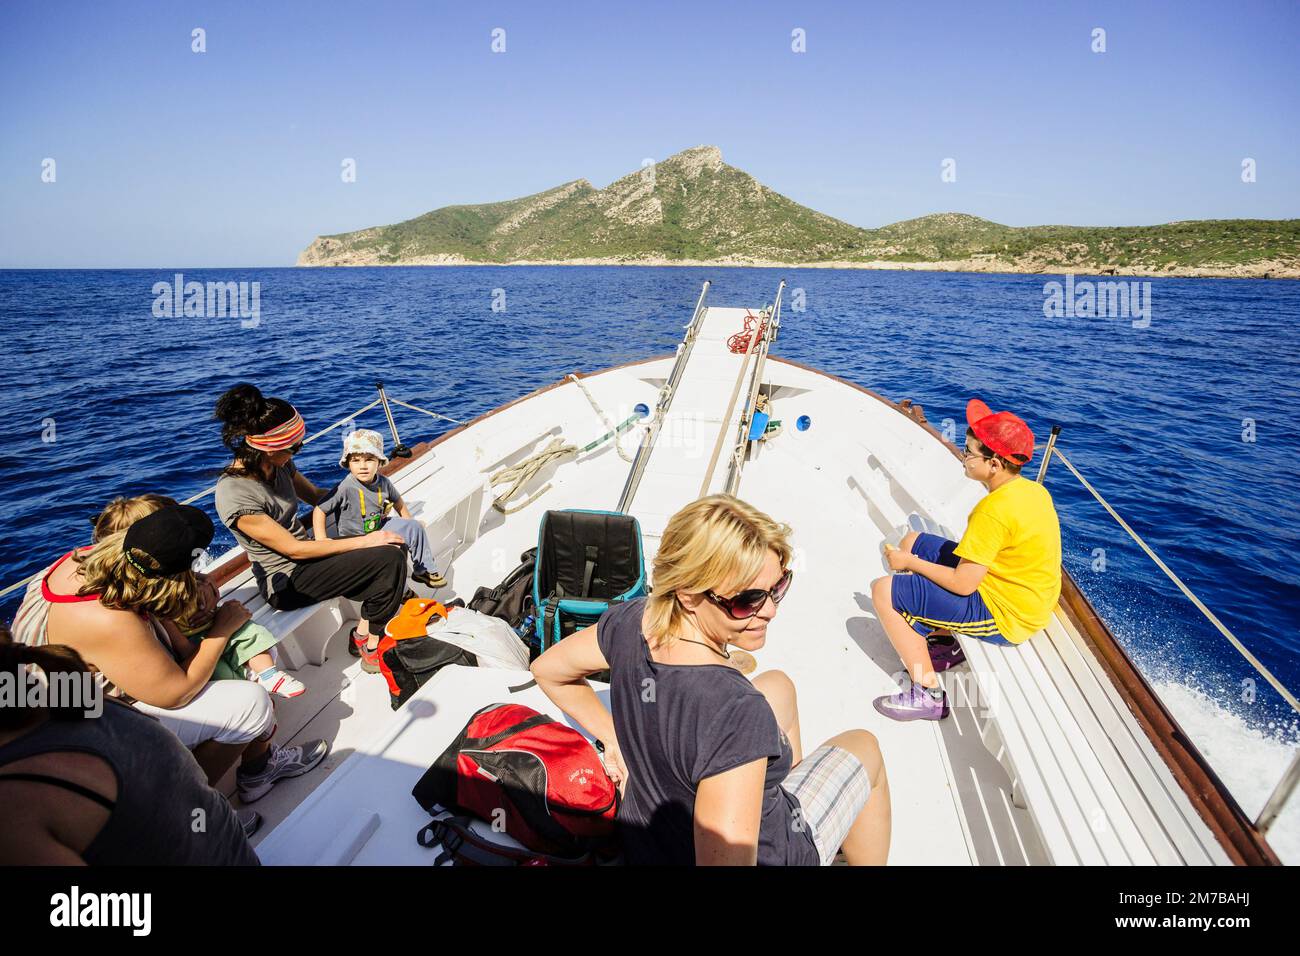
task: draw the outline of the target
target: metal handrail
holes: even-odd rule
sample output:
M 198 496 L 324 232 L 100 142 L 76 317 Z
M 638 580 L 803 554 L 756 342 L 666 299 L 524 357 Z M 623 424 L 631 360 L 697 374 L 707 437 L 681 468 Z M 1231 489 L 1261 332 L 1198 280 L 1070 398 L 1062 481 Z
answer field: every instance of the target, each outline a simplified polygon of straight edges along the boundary
M 1300 783 L 1300 753 L 1297 753 L 1268 799 L 1255 822 L 1256 829 L 1265 834 L 1279 816 L 1283 808 Z
M 637 491 L 664 419 L 672 403 L 676 388 L 689 360 L 705 310 L 704 304 L 712 282 L 705 280 L 690 321 L 685 325 L 685 335 L 678 347 L 675 360 L 669 375 L 659 394 L 653 419 L 642 435 L 642 439 L 634 457 L 617 505 L 617 511 L 626 514 Z
M 749 433 L 767 355 L 779 329 L 782 300 L 786 283 L 783 278 L 779 284 L 759 348 L 755 360 L 750 386 L 738 426 L 737 441 L 732 457 L 726 488 L 727 493 L 735 495 L 738 490 L 744 463 L 745 452 L 749 443 Z
M 716 440 L 698 494 L 699 498 L 708 495 L 715 469 L 726 438 L 726 424 L 735 410 L 741 387 L 750 364 L 750 359 L 757 351 L 761 339 L 756 328 L 754 334 L 749 336 L 729 399 L 721 418 Z M 770 320 L 771 313 L 765 306 L 758 317 L 760 325 Z M 747 309 L 746 320 L 746 327 L 751 316 Z M 734 465 L 734 461 L 729 461 L 729 467 Z
M 390 397 L 389 402 L 427 415 L 435 418 L 451 422 L 458 425 L 466 425 L 467 422 L 443 415 L 403 401 Z
M 1212 611 L 1208 608 L 1092 485 L 1055 444 L 1061 427 L 1054 426 L 1036 481 L 1043 484 L 1050 459 L 1054 456 L 1059 459 L 1083 486 L 1206 618 L 1231 644 L 1250 665 L 1282 698 L 1295 712 L 1300 713 L 1300 702 L 1263 663 L 1259 661 Z M 1300 783 L 1300 753 L 1297 753 L 1270 796 L 1255 823 L 1256 830 L 1266 833 Z
M 378 390 L 380 400 L 394 443 L 391 454 L 391 458 L 411 458 L 411 450 L 401 441 L 384 386 L 383 381 L 376 381 L 373 386 Z
M 319 431 L 303 439 L 302 445 L 308 444 L 355 419 L 366 412 L 380 405 L 383 401 L 382 396 Z M 0 599 L 29 584 L 43 573 L 43 568 L 26 577 L 5 587 L 0 593 Z M 455 419 L 394 399 L 388 399 L 388 401 L 433 417 L 463 424 Z M 215 484 L 183 500 L 181 504 L 192 504 L 215 492 Z M 394 438 L 397 443 L 396 433 L 394 428 Z M 391 413 L 388 417 L 391 425 Z

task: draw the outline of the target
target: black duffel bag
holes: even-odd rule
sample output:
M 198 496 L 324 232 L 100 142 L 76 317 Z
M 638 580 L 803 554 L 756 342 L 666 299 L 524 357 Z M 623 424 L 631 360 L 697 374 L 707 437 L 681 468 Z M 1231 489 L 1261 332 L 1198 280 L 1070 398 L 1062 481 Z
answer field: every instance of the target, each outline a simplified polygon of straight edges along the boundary
M 392 709 L 397 710 L 440 670 L 449 665 L 476 666 L 478 662 L 476 655 L 467 650 L 431 637 L 418 637 L 394 643 L 388 642 L 381 655 L 381 672 L 388 682 Z
M 496 587 L 479 587 L 467 605 L 469 609 L 505 620 L 513 628 L 518 629 L 526 617 L 534 612 L 532 591 L 537 549 L 533 548 L 524 552 L 520 558 L 521 563 Z

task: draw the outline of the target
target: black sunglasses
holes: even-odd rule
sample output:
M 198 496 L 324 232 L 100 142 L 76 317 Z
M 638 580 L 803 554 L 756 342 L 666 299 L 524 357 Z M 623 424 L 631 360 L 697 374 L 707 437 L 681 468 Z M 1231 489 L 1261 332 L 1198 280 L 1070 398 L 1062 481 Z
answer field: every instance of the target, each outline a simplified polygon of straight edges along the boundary
M 299 441 L 290 447 L 288 450 L 291 455 L 296 455 L 302 450 L 303 446 L 303 442 Z
M 791 569 L 786 569 L 780 579 L 770 590 L 758 589 L 747 589 L 730 598 L 724 598 L 711 591 L 704 592 L 706 597 L 721 608 L 734 620 L 744 620 L 754 617 L 762 608 L 770 597 L 774 604 L 779 604 L 787 593 L 792 580 L 793 573 Z

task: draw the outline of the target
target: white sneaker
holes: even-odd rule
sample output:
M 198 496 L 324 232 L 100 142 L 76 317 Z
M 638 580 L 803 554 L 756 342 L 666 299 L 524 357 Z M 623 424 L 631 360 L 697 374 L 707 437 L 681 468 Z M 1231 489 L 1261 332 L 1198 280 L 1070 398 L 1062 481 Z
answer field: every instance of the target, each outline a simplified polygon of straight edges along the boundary
M 248 804 L 264 796 L 278 780 L 303 774 L 317 766 L 329 751 L 329 743 L 321 738 L 301 745 L 273 747 L 263 770 L 255 774 L 245 772 L 241 767 L 236 774 L 238 794 L 243 804 Z
M 269 693 L 288 698 L 293 698 L 305 692 L 306 688 L 303 683 L 287 673 L 278 668 L 270 673 L 257 678 L 257 682 L 263 686 Z

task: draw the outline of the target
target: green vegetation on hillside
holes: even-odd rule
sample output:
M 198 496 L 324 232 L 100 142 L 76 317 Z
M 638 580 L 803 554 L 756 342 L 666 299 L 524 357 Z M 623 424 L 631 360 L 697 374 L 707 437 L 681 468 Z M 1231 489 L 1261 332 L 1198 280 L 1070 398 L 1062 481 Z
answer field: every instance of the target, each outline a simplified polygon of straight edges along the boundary
M 877 229 L 862 229 L 809 209 L 765 187 L 743 171 L 725 164 L 715 147 L 695 147 L 597 190 L 583 179 L 531 196 L 497 203 L 443 207 L 404 222 L 318 238 L 299 258 L 300 265 L 389 264 L 435 260 L 492 263 L 594 259 L 613 261 L 828 262 L 965 263 L 972 267 L 1013 271 L 1229 269 L 1244 267 L 1284 274 L 1300 270 L 1300 220 L 1210 220 L 1135 227 L 1007 226 L 965 214 L 943 213 L 900 222 Z

